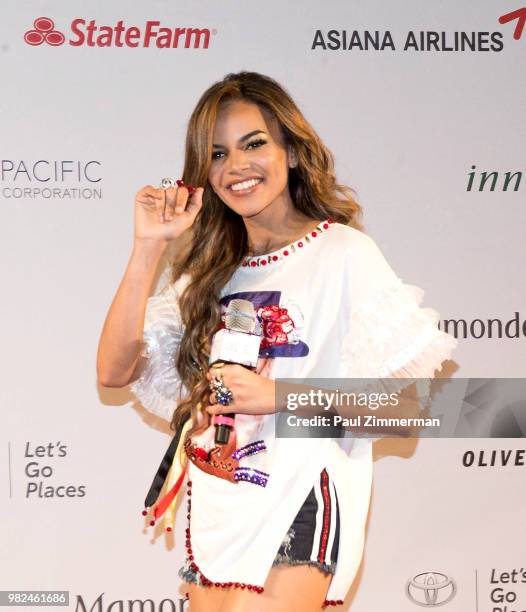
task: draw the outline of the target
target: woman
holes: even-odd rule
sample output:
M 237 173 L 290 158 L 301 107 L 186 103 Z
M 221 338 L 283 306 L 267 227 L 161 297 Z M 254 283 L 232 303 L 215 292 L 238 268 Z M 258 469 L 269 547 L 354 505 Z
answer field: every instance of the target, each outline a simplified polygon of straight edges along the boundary
M 168 482 L 170 491 L 177 491 L 185 472 L 188 476 L 187 562 L 178 573 L 187 582 L 191 611 L 284 610 L 294 606 L 306 611 L 342 603 L 360 564 L 372 477 L 371 439 L 358 438 L 349 429 L 342 438 L 286 438 L 275 436 L 275 413 L 285 409 L 275 401 L 275 378 L 393 377 L 396 390 L 408 385 L 411 378 L 430 378 L 449 356 L 457 341 L 437 328 L 438 312 L 420 306 L 422 291 L 403 283 L 387 263 L 373 240 L 357 229 L 360 208 L 348 188 L 336 182 L 332 156 L 286 91 L 272 79 L 254 72 L 240 72 L 212 85 L 200 98 L 188 125 L 184 174 L 177 188 L 144 187 L 137 195 L 135 209 L 135 243 L 130 261 L 105 323 L 98 352 L 98 377 L 103 385 L 131 387 L 147 409 L 167 419 L 180 438 Z M 261 340 L 256 369 L 233 364 L 209 368 L 212 337 L 225 325 L 226 315 L 236 299 L 252 303 Z M 172 280 L 158 295 L 148 298 L 157 265 L 169 242 L 181 243 L 183 232 L 190 239 L 174 263 Z M 228 444 L 218 449 L 214 442 L 214 415 L 237 415 Z

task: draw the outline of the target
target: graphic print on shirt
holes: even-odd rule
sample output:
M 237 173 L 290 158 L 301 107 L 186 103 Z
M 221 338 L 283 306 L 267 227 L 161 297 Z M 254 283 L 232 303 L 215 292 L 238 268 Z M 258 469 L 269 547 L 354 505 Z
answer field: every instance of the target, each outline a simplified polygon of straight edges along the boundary
M 250 301 L 253 305 L 256 313 L 256 332 L 262 336 L 259 354 L 259 358 L 292 357 L 303 357 L 309 353 L 309 346 L 302 340 L 303 332 L 303 316 L 299 307 L 294 301 L 282 299 L 281 291 L 245 291 L 229 294 L 220 299 L 222 323 L 229 303 L 234 299 L 242 299 Z

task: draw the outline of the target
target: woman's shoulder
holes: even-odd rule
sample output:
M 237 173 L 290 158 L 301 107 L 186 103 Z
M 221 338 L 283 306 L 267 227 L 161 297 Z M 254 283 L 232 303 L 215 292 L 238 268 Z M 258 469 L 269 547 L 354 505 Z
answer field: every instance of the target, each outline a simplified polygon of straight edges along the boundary
M 190 273 L 184 272 L 172 283 L 172 285 L 175 291 L 180 295 L 185 288 L 187 287 L 191 280 L 191 276 Z
M 389 289 L 399 284 L 401 280 L 388 262 L 380 248 L 373 238 L 361 230 L 336 222 L 334 229 L 336 240 L 332 241 L 337 245 L 338 253 L 341 262 L 344 281 L 353 293 L 355 303 L 385 289 Z
M 168 298 L 172 298 L 177 299 L 188 285 L 191 279 L 190 273 L 183 273 L 175 280 L 171 280 L 166 283 L 158 293 Z
M 334 239 L 330 241 L 342 250 L 342 254 L 355 259 L 356 257 L 363 258 L 375 258 L 380 254 L 380 250 L 374 239 L 363 231 L 341 223 L 337 222 L 333 224 Z

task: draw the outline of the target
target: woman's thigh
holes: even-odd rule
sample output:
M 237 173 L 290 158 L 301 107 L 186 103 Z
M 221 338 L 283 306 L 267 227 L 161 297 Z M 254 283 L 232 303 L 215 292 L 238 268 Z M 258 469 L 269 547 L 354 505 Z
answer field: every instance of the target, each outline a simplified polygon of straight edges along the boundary
M 185 586 L 189 595 L 189 612 L 218 612 L 228 594 L 226 588 L 207 586 L 202 586 L 192 583 L 185 584 Z
M 220 608 L 215 608 L 216 612 L 288 612 L 292 609 L 297 609 L 303 612 L 319 612 L 326 597 L 332 575 L 321 571 L 318 567 L 310 565 L 295 565 L 279 564 L 271 568 L 264 586 L 265 590 L 259 594 L 251 591 L 236 589 L 228 590 Z

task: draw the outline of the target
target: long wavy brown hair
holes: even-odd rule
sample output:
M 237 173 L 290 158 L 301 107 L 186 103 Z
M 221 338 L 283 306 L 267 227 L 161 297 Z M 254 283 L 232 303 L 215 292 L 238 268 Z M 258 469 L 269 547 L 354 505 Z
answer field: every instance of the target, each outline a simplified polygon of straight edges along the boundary
M 203 205 L 190 229 L 188 244 L 173 262 L 172 281 L 176 280 L 184 273 L 188 273 L 191 279 L 179 299 L 180 312 L 185 329 L 175 364 L 188 396 L 180 400 L 174 412 L 170 427 L 174 432 L 188 416 L 192 416 L 192 424 L 184 439 L 205 429 L 210 425 L 210 415 L 205 411 L 210 391 L 206 377 L 212 336 L 220 324 L 220 293 L 248 252 L 247 232 L 242 217 L 230 209 L 216 194 L 208 181 L 209 168 L 212 160 L 212 138 L 218 112 L 225 104 L 237 100 L 253 103 L 276 119 L 281 129 L 284 143 L 291 146 L 297 157 L 297 166 L 289 169 L 288 186 L 295 209 L 316 221 L 331 216 L 336 222 L 360 228 L 361 206 L 353 199 L 354 191 L 349 187 L 337 183 L 334 168 L 334 158 L 286 90 L 271 78 L 256 72 L 243 71 L 228 74 L 205 91 L 199 100 L 190 118 L 186 136 L 183 181 L 193 185 L 204 186 Z

